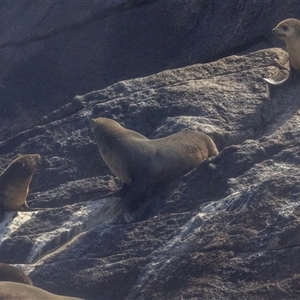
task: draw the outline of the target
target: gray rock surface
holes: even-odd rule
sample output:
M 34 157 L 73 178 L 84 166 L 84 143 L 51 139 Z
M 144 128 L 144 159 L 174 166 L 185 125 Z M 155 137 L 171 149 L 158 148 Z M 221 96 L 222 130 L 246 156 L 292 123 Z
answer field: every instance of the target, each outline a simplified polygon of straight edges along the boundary
M 2 169 L 18 154 L 39 152 L 43 159 L 33 178 L 28 203 L 30 207 L 47 207 L 43 212 L 7 212 L 5 221 L 1 223 L 0 232 L 1 240 L 0 251 L 1 261 L 21 267 L 30 277 L 35 285 L 53 293 L 89 299 L 296 299 L 299 294 L 300 262 L 299 234 L 300 230 L 299 179 L 300 144 L 299 85 L 277 88 L 270 100 L 267 87 L 262 77 L 280 78 L 286 76 L 288 61 L 286 51 L 274 48 L 239 56 L 232 56 L 206 64 L 196 64 L 126 81 L 121 81 L 106 88 L 75 97 L 73 101 L 41 119 L 38 125 L 0 142 L 0 164 Z M 152 194 L 143 219 L 129 224 L 115 224 L 111 222 L 123 203 L 121 198 L 90 200 L 120 186 L 120 181 L 114 177 L 101 159 L 89 127 L 90 118 L 99 116 L 113 118 L 128 128 L 135 130 L 150 138 L 156 138 L 186 129 L 203 131 L 213 138 L 221 152 L 218 156 L 202 163 L 191 172 Z
M 2 139 L 10 137 L 18 132 L 33 127 L 44 116 L 68 103 L 74 96 L 101 89 L 122 80 L 145 76 L 165 70 L 211 61 L 254 48 L 259 49 L 276 44 L 279 40 L 272 38 L 271 29 L 280 21 L 288 17 L 300 17 L 300 7 L 298 1 L 291 0 L 281 1 L 275 0 L 253 1 L 238 0 L 232 1 L 146 0 L 135 0 L 59 1 L 55 0 L 39 1 L 21 0 L 23 1 L 1 1 L 0 6 L 0 134 Z
M 0 9 L 0 171 L 19 154 L 40 153 L 42 160 L 32 182 L 28 202 L 29 206 L 47 208 L 38 212 L 6 212 L 6 218 L 0 225 L 0 261 L 22 268 L 30 277 L 34 285 L 56 294 L 99 300 L 188 299 L 298 299 L 300 291 L 300 250 L 299 245 L 300 213 L 298 184 L 300 177 L 299 165 L 300 85 L 276 88 L 270 99 L 264 77 L 280 80 L 287 76 L 288 61 L 286 52 L 278 48 L 264 49 L 271 46 L 283 46 L 270 32 L 279 21 L 289 17 L 300 18 L 300 4 L 295 0 L 233 1 L 176 1 L 154 0 L 50 1 L 1 1 Z M 120 181 L 113 176 L 100 157 L 89 126 L 90 117 L 111 117 L 122 124 L 150 138 L 158 138 L 186 129 L 203 131 L 213 138 L 220 152 L 218 156 L 202 163 L 194 170 L 148 197 L 149 204 L 142 219 L 129 224 L 114 224 L 113 219 L 123 205 L 120 198 L 92 200 L 120 186 Z

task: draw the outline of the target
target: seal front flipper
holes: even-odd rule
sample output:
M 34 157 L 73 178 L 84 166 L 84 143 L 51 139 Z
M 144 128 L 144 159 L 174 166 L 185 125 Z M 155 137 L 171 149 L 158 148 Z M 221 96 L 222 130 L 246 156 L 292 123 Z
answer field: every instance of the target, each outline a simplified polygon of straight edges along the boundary
M 139 220 L 145 209 L 148 205 L 150 201 L 148 197 L 152 190 L 145 181 L 145 178 L 138 176 L 138 179 L 133 181 L 131 185 L 128 185 L 127 193 L 123 200 L 123 205 L 120 214 L 116 218 L 117 223 L 128 223 L 134 221 Z

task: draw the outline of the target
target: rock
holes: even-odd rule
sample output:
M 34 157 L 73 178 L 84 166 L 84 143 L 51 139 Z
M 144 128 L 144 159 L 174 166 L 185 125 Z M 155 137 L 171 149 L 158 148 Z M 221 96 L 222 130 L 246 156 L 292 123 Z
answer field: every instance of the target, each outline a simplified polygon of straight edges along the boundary
M 3 169 L 18 153 L 38 152 L 43 158 L 32 180 L 28 202 L 29 206 L 48 208 L 44 211 L 8 213 L 0 228 L 1 241 L 0 252 L 2 262 L 20 265 L 32 280 L 34 285 L 52 293 L 90 299 L 296 299 L 298 294 L 299 260 L 300 205 L 298 200 L 300 172 L 299 167 L 299 100 L 300 84 L 276 89 L 273 98 L 268 98 L 267 87 L 262 77 L 280 77 L 285 75 L 288 61 L 284 50 L 273 48 L 244 55 L 232 56 L 206 64 L 197 64 L 116 83 L 106 88 L 81 95 L 43 119 L 38 125 L 0 142 L 0 165 Z M 189 173 L 149 196 L 149 204 L 142 218 L 137 222 L 126 224 L 114 224 L 112 220 L 121 208 L 122 198 L 112 198 L 90 201 L 120 185 L 120 181 L 113 176 L 100 157 L 89 126 L 90 118 L 99 116 L 113 118 L 128 128 L 135 130 L 150 138 L 162 137 L 184 129 L 203 131 L 213 138 L 221 152 L 218 156 L 205 161 Z
M 6 1 L 1 4 L 0 11 L 0 112 L 1 122 L 0 135 L 2 140 L 10 137 L 20 131 L 34 127 L 41 118 L 69 103 L 74 96 L 88 93 L 127 79 L 142 77 L 168 69 L 173 69 L 197 63 L 204 63 L 234 54 L 251 51 L 277 45 L 278 40 L 273 38 L 271 30 L 280 21 L 288 17 L 298 17 L 300 12 L 298 3 L 289 1 L 289 5 L 273 0 L 256 2 L 243 0 L 218 2 L 200 1 L 183 1 L 133 0 L 79 1 L 75 2 L 50 0 L 48 1 Z

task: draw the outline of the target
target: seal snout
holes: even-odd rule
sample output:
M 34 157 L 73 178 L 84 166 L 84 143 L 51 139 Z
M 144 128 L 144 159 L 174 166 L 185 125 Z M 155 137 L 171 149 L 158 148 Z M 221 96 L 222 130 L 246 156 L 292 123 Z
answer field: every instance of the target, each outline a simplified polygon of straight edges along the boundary
M 279 29 L 277 25 L 276 27 L 272 29 L 272 33 L 277 36 L 280 37 L 284 37 L 286 35 L 284 31 L 283 32 L 280 28 Z
M 39 154 L 35 154 L 34 153 L 33 158 L 37 163 L 41 161 L 41 156 Z
M 38 154 L 30 154 L 26 157 L 28 157 L 28 161 L 30 161 L 30 163 L 34 166 L 36 166 L 41 160 L 41 156 Z M 25 154 L 24 159 L 26 156 Z

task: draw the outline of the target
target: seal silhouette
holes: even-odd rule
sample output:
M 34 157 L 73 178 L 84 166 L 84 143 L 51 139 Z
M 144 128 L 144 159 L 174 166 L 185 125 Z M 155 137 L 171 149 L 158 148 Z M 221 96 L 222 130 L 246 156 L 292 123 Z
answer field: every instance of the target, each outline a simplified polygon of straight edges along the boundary
M 300 21 L 297 19 L 290 18 L 280 22 L 272 31 L 276 36 L 285 41 L 286 46 L 287 50 L 289 56 L 290 68 L 289 76 L 285 79 L 281 81 L 273 81 L 272 79 L 264 78 L 265 81 L 272 85 L 280 85 L 285 84 L 283 85 L 289 84 L 295 80 L 298 77 L 300 69 Z
M 122 181 L 123 185 L 121 189 L 111 193 L 101 196 L 100 198 L 115 196 L 120 196 L 124 198 L 121 214 L 123 219 L 127 222 L 129 222 L 136 218 L 143 208 L 143 204 L 149 190 L 153 190 L 153 187 L 162 186 L 189 172 L 205 159 L 218 154 L 217 147 L 211 138 L 207 135 L 203 133 L 192 131 L 182 131 L 163 138 L 153 139 L 149 139 L 137 132 L 125 128 L 115 121 L 111 119 L 101 117 L 96 119 L 91 119 L 91 127 L 101 156 L 112 172 L 115 175 Z
M 9 165 L 0 175 L 0 223 L 4 217 L 4 211 L 17 211 L 21 210 L 34 211 L 40 209 L 32 209 L 28 207 L 26 200 L 29 191 L 29 187 L 32 177 L 37 165 L 40 161 L 41 158 L 39 154 L 27 154 L 18 157 L 12 161 Z
M 40 300 L 44 299 L 51 300 L 82 300 L 84 299 L 80 298 L 64 296 L 57 295 L 46 291 L 40 288 L 21 283 L 11 282 L 7 281 L 4 281 L 0 282 L 0 299 L 11 300 L 22 300 L 26 299 L 35 300 Z
M 32 282 L 30 278 L 21 270 L 15 267 L 8 264 L 2 263 L 0 263 L 0 281 L 9 281 L 27 284 L 32 286 Z

